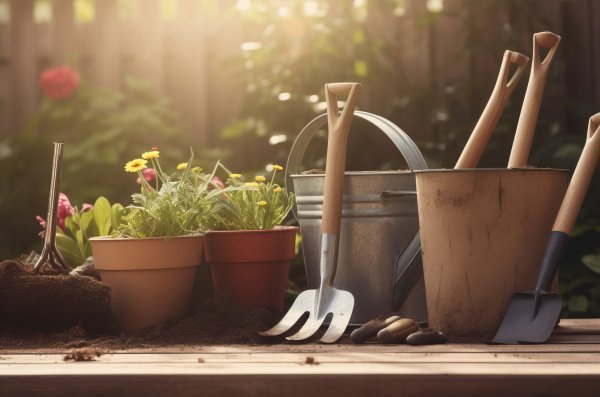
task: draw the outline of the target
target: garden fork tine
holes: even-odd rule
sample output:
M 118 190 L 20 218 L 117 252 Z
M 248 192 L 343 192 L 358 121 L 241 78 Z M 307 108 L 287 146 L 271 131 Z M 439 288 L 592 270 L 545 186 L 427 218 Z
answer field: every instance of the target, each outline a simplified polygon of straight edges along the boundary
M 270 330 L 261 333 L 261 335 L 280 335 L 291 328 L 291 319 L 299 319 L 306 311 L 310 315 L 302 328 L 294 335 L 287 337 L 288 340 L 305 340 L 316 333 L 329 313 L 333 314 L 328 330 L 319 341 L 331 344 L 341 337 L 350 320 L 354 304 L 354 296 L 349 292 L 333 288 L 333 282 L 336 271 L 342 212 L 343 188 L 347 139 L 350 125 L 357 102 L 360 85 L 356 83 L 326 84 L 325 89 L 328 113 L 328 124 L 329 128 L 323 209 L 320 269 L 320 285 L 318 289 L 305 291 L 300 294 L 282 321 Z M 337 95 L 347 95 L 347 100 L 341 115 L 338 111 Z

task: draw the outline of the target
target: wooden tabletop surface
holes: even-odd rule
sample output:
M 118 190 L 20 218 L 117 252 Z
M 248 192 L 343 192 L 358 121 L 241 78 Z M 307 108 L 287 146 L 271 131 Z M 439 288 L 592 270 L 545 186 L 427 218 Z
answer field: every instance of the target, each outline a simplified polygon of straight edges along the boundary
M 454 344 L 414 347 L 403 345 L 362 344 L 358 345 L 287 344 L 282 345 L 176 346 L 109 352 L 90 362 L 64 362 L 64 354 L 42 354 L 23 351 L 0 351 L 0 396 L 35 396 L 39 395 L 82 396 L 238 396 L 242 395 L 259 396 L 434 396 L 600 396 L 600 319 L 564 320 L 549 344 L 508 346 L 477 344 Z

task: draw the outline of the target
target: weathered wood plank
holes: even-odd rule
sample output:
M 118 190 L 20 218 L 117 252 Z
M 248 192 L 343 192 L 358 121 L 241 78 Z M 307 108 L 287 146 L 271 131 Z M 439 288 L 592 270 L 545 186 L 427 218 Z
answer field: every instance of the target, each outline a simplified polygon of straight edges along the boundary
M 573 395 L 582 396 L 595 396 L 600 384 L 597 365 L 582 366 L 565 364 L 550 366 L 544 364 L 530 365 L 525 368 L 508 364 L 501 370 L 483 365 L 472 365 L 466 366 L 430 364 L 384 365 L 333 365 L 323 364 L 314 366 L 291 364 L 287 365 L 257 366 L 249 373 L 247 366 L 190 364 L 186 366 L 174 366 L 150 367 L 143 365 L 127 365 L 117 366 L 98 363 L 74 363 L 60 368 L 69 368 L 69 373 L 57 373 L 56 364 L 44 366 L 43 371 L 37 366 L 10 366 L 0 377 L 3 392 L 9 396 L 55 395 L 59 389 L 61 396 L 74 395 L 96 396 L 119 395 L 125 392 L 129 396 L 175 395 L 180 396 L 202 395 L 236 396 L 240 395 L 263 396 L 340 396 L 391 395 L 398 396 L 438 394 L 451 397 L 469 395 L 504 396 L 536 395 L 553 396 Z M 29 372 L 28 376 L 18 375 L 19 367 L 23 367 Z
M 119 20 L 117 16 L 118 5 L 117 0 L 102 0 L 94 3 L 96 8 L 95 20 L 93 23 L 94 29 L 92 37 L 93 42 L 91 44 L 94 52 L 93 67 L 94 82 L 101 86 L 111 88 L 118 88 L 121 81 L 121 71 L 120 66 L 121 62 L 119 48 L 118 26 Z
M 199 357 L 207 364 L 223 363 L 232 364 L 249 364 L 247 365 L 282 363 L 289 364 L 304 364 L 307 357 L 312 357 L 319 363 L 351 363 L 362 364 L 385 363 L 452 363 L 463 364 L 472 363 L 493 364 L 569 363 L 574 364 L 578 363 L 585 364 L 600 363 L 600 355 L 592 353 L 549 352 L 545 353 L 494 353 L 490 352 L 472 353 L 431 353 L 421 352 L 399 353 L 375 352 L 366 353 L 362 352 L 335 352 L 311 354 L 293 353 L 212 353 L 187 353 L 167 354 L 145 353 L 139 354 L 127 353 L 105 354 L 97 358 L 95 362 L 122 364 L 177 364 L 198 363 Z M 0 356 L 0 365 L 28 364 L 37 365 L 56 363 L 64 363 L 62 354 L 34 355 L 13 354 Z
M 11 0 L 10 5 L 10 30 L 11 38 L 10 61 L 10 79 L 12 84 L 9 104 L 12 118 L 11 128 L 15 130 L 20 130 L 35 111 L 38 91 L 37 87 L 36 52 L 36 31 L 33 19 L 33 8 L 34 0 Z
M 77 55 L 75 38 L 74 11 L 73 0 L 53 0 L 52 5 L 52 21 L 51 25 L 52 43 L 52 60 L 55 65 L 66 64 L 74 64 L 77 59 Z

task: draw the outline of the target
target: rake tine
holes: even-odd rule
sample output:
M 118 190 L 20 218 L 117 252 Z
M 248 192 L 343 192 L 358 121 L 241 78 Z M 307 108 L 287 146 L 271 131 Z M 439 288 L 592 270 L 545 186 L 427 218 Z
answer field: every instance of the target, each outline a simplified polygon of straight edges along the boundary
M 290 336 L 286 337 L 287 340 L 293 341 L 297 341 L 307 339 L 314 335 L 319 329 L 325 318 L 323 317 L 319 319 L 311 316 L 302 327 L 298 332 Z
M 298 320 L 302 317 L 302 315 L 308 311 L 306 308 L 310 307 L 307 303 L 314 299 L 314 295 L 306 292 L 310 291 L 305 291 L 298 296 L 291 307 L 286 314 L 280 321 L 280 322 L 270 329 L 266 331 L 259 332 L 260 335 L 265 336 L 275 336 L 280 335 L 286 332 L 295 325 Z
M 345 316 L 345 318 L 338 316 L 334 316 L 331 321 L 330 325 L 324 335 L 321 337 L 320 342 L 327 343 L 333 343 L 337 341 L 343 334 L 350 320 L 350 316 Z
M 266 331 L 259 332 L 260 335 L 265 336 L 275 336 L 280 335 L 286 332 L 295 325 L 295 324 L 305 312 L 301 312 L 299 316 L 297 312 L 295 312 L 290 310 L 279 323 L 274 326 L 270 329 Z

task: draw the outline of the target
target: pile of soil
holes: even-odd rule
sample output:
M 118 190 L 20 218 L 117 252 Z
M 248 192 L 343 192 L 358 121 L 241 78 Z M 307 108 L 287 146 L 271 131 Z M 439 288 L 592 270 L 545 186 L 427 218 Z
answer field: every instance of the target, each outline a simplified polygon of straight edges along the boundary
M 90 330 L 107 330 L 112 327 L 110 303 L 110 288 L 104 284 L 91 277 L 63 274 L 44 266 L 42 273 L 35 272 L 32 265 L 23 261 L 7 260 L 0 263 L 0 329 L 33 329 L 50 332 L 68 329 L 79 324 Z
M 110 288 L 92 277 L 62 274 L 51 269 L 37 274 L 29 263 L 20 261 L 8 260 L 0 263 L 0 351 L 63 352 L 73 349 L 98 349 L 102 351 L 189 345 L 268 344 L 283 342 L 284 338 L 262 338 L 257 332 L 269 329 L 279 321 L 281 315 L 268 310 L 237 305 L 226 295 L 218 294 L 194 298 L 194 309 L 190 315 L 178 321 L 169 321 L 159 325 L 148 327 L 135 335 L 120 334 L 113 324 L 110 307 Z M 205 285 L 200 285 L 205 292 Z

